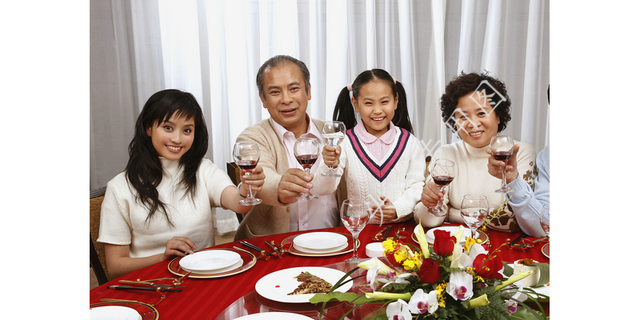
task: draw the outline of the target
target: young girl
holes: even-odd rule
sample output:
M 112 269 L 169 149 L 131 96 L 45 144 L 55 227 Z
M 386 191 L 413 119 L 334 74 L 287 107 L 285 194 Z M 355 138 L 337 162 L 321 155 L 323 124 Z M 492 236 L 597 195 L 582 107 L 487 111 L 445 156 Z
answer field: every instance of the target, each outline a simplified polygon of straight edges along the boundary
M 247 195 L 249 183 L 253 191 L 260 191 L 265 178 L 259 165 L 250 176 L 242 176 L 243 184 L 237 190 L 225 172 L 204 157 L 208 147 L 208 133 L 201 109 L 193 95 L 178 90 L 170 89 L 157 92 L 149 98 L 137 120 L 134 137 L 129 146 L 129 160 L 125 170 L 108 183 L 101 211 L 100 235 L 98 241 L 105 243 L 106 262 L 110 276 L 114 278 L 157 262 L 192 253 L 197 249 L 213 246 L 215 240 L 212 207 L 223 207 L 239 213 L 246 213 L 251 207 L 239 205 L 240 194 Z
M 323 150 L 324 163 L 318 170 L 314 178 L 314 189 L 320 194 L 326 194 L 336 189 L 340 180 L 321 176 L 328 167 L 335 167 L 339 174 L 345 173 L 342 180 L 346 183 L 347 195 L 349 199 L 359 198 L 371 201 L 374 213 L 370 221 L 371 224 L 396 222 L 408 219 L 420 198 L 425 179 L 424 174 L 426 166 L 422 144 L 412 134 L 412 128 L 408 114 L 405 91 L 401 83 L 392 78 L 387 72 L 381 69 L 373 69 L 362 72 L 351 85 L 344 88 L 339 95 L 334 111 L 334 119 L 344 122 L 347 129 L 342 145 L 336 148 L 325 146 Z M 357 123 L 354 111 L 354 106 L 361 119 Z M 349 91 L 353 91 L 353 97 L 349 100 Z

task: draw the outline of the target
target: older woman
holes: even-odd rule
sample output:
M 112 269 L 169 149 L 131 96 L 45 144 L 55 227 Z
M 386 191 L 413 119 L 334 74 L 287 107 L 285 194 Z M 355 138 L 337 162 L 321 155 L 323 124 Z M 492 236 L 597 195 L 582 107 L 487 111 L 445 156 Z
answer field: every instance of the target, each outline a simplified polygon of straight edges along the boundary
M 414 219 L 429 228 L 441 225 L 445 221 L 464 223 L 460 214 L 460 207 L 464 194 L 484 194 L 488 199 L 491 213 L 495 213 L 506 200 L 506 194 L 494 192 L 501 186 L 501 180 L 494 177 L 488 171 L 488 158 L 492 156 L 487 151 L 492 138 L 505 129 L 510 119 L 510 100 L 503 82 L 485 74 L 463 73 L 448 84 L 441 100 L 442 117 L 448 127 L 460 137 L 461 141 L 440 147 L 433 155 L 429 170 L 433 168 L 434 160 L 443 158 L 454 161 L 456 165 L 455 179 L 441 193 L 432 178 L 428 177 L 419 203 L 414 208 Z M 517 161 L 518 174 L 528 183 L 533 183 L 535 152 L 534 148 L 526 143 L 514 141 L 519 147 L 513 155 Z M 488 226 L 496 230 L 515 232 L 535 222 L 520 220 L 507 205 L 506 209 L 489 222 Z M 435 206 L 439 200 L 443 201 L 446 212 L 441 218 L 431 214 L 428 209 Z

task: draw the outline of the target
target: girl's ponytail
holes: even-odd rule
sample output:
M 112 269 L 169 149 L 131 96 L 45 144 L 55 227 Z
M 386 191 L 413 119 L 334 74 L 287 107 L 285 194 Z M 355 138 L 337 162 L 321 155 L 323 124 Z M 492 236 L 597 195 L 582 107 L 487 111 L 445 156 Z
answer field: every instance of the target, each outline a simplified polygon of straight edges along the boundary
M 392 121 L 396 126 L 401 127 L 413 134 L 413 130 L 409 115 L 407 102 L 405 89 L 404 88 L 400 81 L 395 81 L 396 90 L 398 95 L 398 104 L 395 113 L 394 117 Z
M 350 129 L 356 126 L 357 122 L 354 109 L 352 104 L 348 87 L 344 87 L 339 94 L 335 107 L 334 106 L 333 119 L 335 121 L 342 121 L 345 125 L 346 129 Z

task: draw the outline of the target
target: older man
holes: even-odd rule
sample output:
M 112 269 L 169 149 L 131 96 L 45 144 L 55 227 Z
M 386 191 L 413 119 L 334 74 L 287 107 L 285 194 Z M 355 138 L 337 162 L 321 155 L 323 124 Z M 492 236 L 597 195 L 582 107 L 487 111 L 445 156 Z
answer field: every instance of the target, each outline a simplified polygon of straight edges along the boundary
M 259 68 L 256 81 L 263 107 L 268 110 L 270 117 L 244 130 L 236 141 L 255 141 L 259 146 L 261 154 L 259 165 L 263 167 L 266 178 L 262 190 L 257 195 L 263 202 L 259 205 L 255 206 L 246 214 L 236 233 L 235 240 L 292 231 L 315 229 L 339 226 L 338 200 L 335 193 L 323 196 L 313 200 L 298 201 L 297 197 L 304 193 L 313 192 L 313 174 L 323 161 L 321 153 L 311 170 L 311 174 L 307 174 L 297 162 L 293 150 L 294 141 L 303 135 L 317 139 L 321 150 L 325 143 L 321 135 L 323 121 L 310 118 L 306 111 L 308 102 L 311 98 L 310 92 L 309 71 L 304 63 L 290 56 L 280 55 L 269 59 Z M 338 193 L 343 193 L 341 188 Z

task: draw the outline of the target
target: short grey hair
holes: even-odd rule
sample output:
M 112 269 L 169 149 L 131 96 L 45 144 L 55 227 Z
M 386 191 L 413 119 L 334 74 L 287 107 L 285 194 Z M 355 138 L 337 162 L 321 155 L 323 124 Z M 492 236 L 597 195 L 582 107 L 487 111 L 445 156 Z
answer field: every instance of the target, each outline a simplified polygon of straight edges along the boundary
M 269 68 L 276 67 L 282 65 L 286 63 L 292 63 L 298 66 L 303 76 L 305 84 L 305 91 L 308 95 L 308 90 L 310 82 L 310 73 L 308 69 L 305 64 L 301 61 L 297 59 L 287 55 L 277 55 L 264 62 L 258 71 L 256 79 L 256 83 L 259 91 L 262 97 L 265 97 L 264 88 L 263 90 L 264 72 Z

